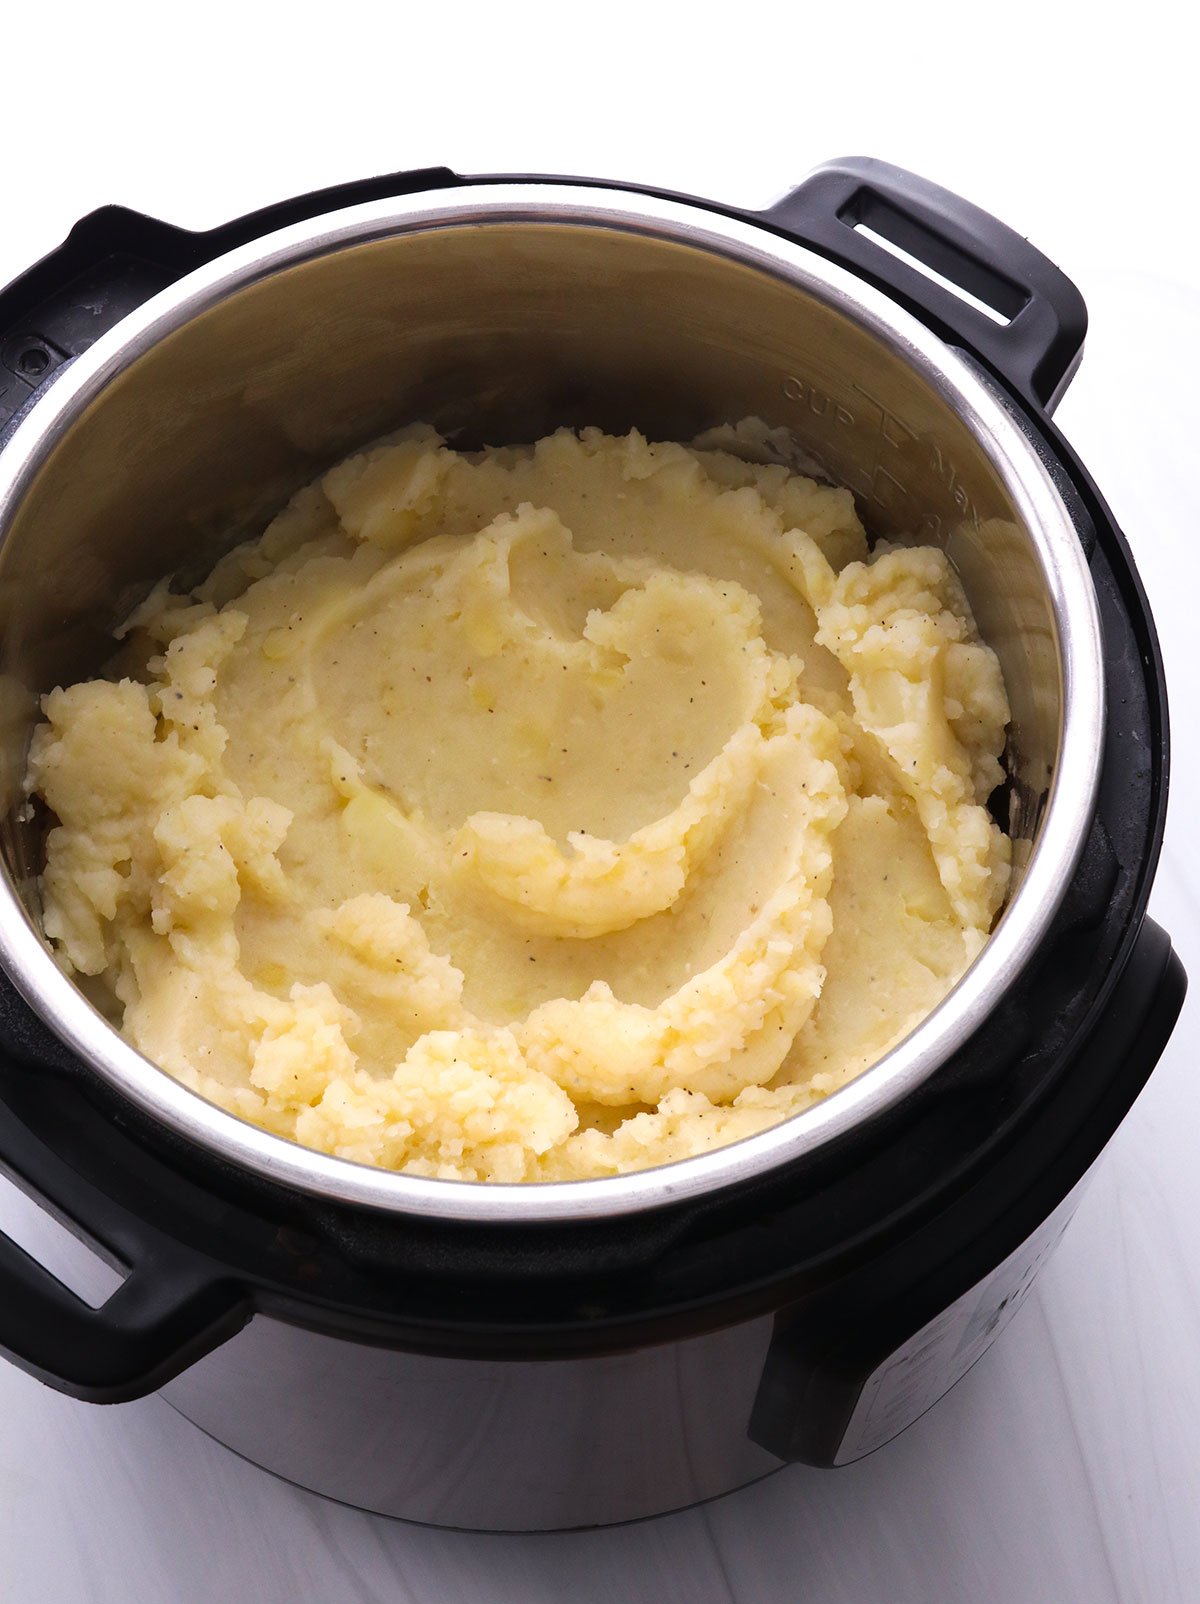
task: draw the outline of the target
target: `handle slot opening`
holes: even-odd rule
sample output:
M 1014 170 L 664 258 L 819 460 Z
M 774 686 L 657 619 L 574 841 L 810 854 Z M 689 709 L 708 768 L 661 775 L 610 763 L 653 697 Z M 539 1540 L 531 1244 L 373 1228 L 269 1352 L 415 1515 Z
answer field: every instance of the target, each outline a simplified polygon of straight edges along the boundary
M 76 1230 L 29 1196 L 7 1172 L 0 1168 L 0 1231 L 78 1299 L 92 1309 L 101 1308 L 129 1276 L 130 1269 L 101 1245 L 79 1235 Z
M 1030 301 L 1028 292 L 921 225 L 914 217 L 904 214 L 870 191 L 862 188 L 838 213 L 839 221 L 1003 327 L 1009 325 Z

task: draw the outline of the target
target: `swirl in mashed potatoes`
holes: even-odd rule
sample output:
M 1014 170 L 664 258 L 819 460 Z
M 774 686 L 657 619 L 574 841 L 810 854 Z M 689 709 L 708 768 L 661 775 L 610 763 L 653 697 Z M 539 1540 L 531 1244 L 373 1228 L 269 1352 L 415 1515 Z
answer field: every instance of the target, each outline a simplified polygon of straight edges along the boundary
M 338 464 L 188 596 L 160 584 L 125 627 L 125 675 L 53 690 L 32 745 L 28 783 L 54 813 L 43 880 L 45 929 L 68 973 L 104 977 L 122 1010 L 125 1037 L 172 1076 L 244 1119 L 329 1154 L 428 1176 L 504 1182 L 595 1177 L 665 1163 L 747 1136 L 803 1110 L 865 1069 L 937 1005 L 984 943 L 1007 891 L 1011 844 L 988 813 L 1009 713 L 997 658 L 979 638 L 957 576 L 940 549 L 867 546 L 850 493 L 716 450 L 562 431 L 532 446 L 459 455 L 423 427 Z

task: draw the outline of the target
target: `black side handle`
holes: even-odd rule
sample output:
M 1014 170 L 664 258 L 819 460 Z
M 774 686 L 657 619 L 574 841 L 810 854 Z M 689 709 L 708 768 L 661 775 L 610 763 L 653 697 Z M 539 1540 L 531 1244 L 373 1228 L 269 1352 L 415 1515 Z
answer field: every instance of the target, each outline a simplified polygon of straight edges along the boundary
M 1047 413 L 1053 410 L 1078 366 L 1087 327 L 1087 308 L 1075 284 L 1028 241 L 979 207 L 908 171 L 868 158 L 850 158 L 819 167 L 795 190 L 755 219 L 855 271 L 894 297 L 945 338 L 977 356 L 1023 398 Z M 867 229 L 994 310 L 1003 321 L 995 320 L 871 238 Z
M 243 1327 L 254 1311 L 247 1289 L 230 1278 L 229 1272 L 112 1203 L 41 1142 L 9 1109 L 0 1105 L 0 1169 L 57 1218 L 100 1243 L 131 1270 L 125 1280 L 99 1309 L 87 1305 L 0 1231 L 0 1353 L 53 1388 L 89 1402 L 117 1403 L 149 1394 Z
M 79 220 L 63 243 L 0 292 L 0 432 L 54 373 L 146 300 L 193 269 L 257 237 L 326 212 L 379 199 L 457 185 L 462 181 L 447 168 L 427 168 L 385 175 L 339 185 L 274 204 L 207 231 L 193 232 L 116 205 L 103 207 Z

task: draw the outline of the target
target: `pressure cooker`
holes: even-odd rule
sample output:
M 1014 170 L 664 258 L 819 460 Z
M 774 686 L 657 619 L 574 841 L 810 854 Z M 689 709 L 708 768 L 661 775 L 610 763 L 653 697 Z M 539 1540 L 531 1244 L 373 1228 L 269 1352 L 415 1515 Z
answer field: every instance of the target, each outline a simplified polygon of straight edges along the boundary
M 369 1510 L 445 1526 L 528 1531 L 612 1523 L 693 1504 L 795 1462 L 832 1468 L 879 1449 L 949 1390 L 1010 1320 L 1071 1217 L 1089 1173 L 1163 1052 L 1186 982 L 1168 938 L 1145 914 L 1163 832 L 1168 762 L 1167 705 L 1155 629 L 1122 532 L 1051 415 L 1081 356 L 1087 313 L 1075 285 L 1020 236 L 965 201 L 887 164 L 857 159 L 826 165 L 761 213 L 622 183 L 413 171 L 301 196 L 204 233 L 105 206 L 0 295 L 0 708 L 4 875 L 0 881 L 0 1166 L 121 1277 L 115 1292 L 77 1296 L 10 1238 L 0 1236 L 0 1350 L 51 1387 L 99 1404 L 157 1392 L 214 1438 L 285 1478 Z M 23 793 L 27 744 L 44 692 L 104 668 L 115 627 L 165 573 L 195 580 L 327 465 L 402 423 L 428 421 L 459 448 L 531 441 L 558 427 L 592 425 L 677 441 L 753 416 L 815 473 L 852 490 L 870 538 L 934 542 L 948 553 L 1005 675 L 1013 715 L 994 813 L 1017 844 L 1013 892 L 987 945 L 943 1004 L 846 1088 L 771 1130 L 678 1163 L 603 1179 L 530 1185 L 476 1184 L 385 1172 L 298 1147 L 209 1104 L 137 1054 L 102 1001 L 66 978 L 40 930 L 38 882 L 46 823 Z

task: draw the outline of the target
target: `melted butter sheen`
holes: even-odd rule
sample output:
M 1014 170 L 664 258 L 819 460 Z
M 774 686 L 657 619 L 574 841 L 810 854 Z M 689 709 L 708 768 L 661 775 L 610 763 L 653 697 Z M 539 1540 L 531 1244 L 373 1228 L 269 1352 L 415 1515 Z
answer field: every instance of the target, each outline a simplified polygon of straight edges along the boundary
M 31 748 L 29 783 L 57 815 L 43 878 L 46 929 L 67 972 L 104 976 L 124 1010 L 124 1034 L 167 1072 L 243 1118 L 331 1154 L 430 1176 L 505 1181 L 595 1177 L 667 1162 L 749 1135 L 800 1111 L 861 1072 L 937 1004 L 984 942 L 1007 890 L 1010 844 L 986 813 L 1009 716 L 1000 672 L 942 552 L 920 547 L 868 551 L 849 493 L 717 451 L 562 431 L 532 447 L 461 456 L 418 427 L 335 467 L 188 597 L 160 585 L 127 626 L 129 675 L 54 690 Z

